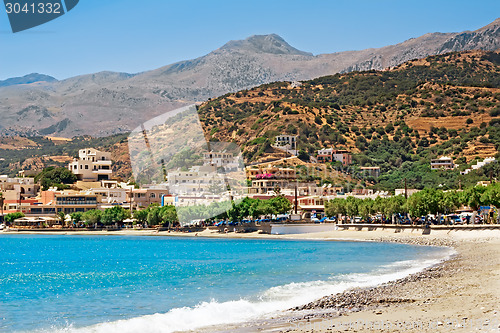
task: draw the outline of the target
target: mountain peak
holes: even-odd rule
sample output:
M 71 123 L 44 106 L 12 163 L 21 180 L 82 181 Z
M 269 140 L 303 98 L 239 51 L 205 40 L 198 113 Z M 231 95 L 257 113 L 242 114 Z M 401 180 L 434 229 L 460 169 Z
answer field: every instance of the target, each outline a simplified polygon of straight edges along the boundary
M 37 82 L 54 82 L 58 80 L 54 78 L 54 77 L 43 74 L 36 73 L 32 73 L 26 75 L 22 77 L 16 77 L 7 79 L 2 81 L 0 79 L 0 87 L 4 87 L 8 86 L 25 84 L 29 84 Z
M 295 55 L 312 56 L 312 53 L 301 51 L 288 44 L 283 38 L 276 34 L 270 34 L 266 35 L 254 35 L 249 37 L 244 40 L 234 40 L 227 43 L 219 49 L 234 51 L 240 51 L 242 50 L 257 53 L 280 54 Z

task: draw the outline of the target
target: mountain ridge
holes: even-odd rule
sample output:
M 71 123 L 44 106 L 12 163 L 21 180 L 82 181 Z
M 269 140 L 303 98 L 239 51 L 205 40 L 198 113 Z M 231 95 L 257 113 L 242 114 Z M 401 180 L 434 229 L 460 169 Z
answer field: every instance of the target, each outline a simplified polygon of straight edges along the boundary
M 20 77 L 16 77 L 8 78 L 4 80 L 0 80 L 0 87 L 4 87 L 25 84 L 30 84 L 38 82 L 54 82 L 58 81 L 57 79 L 49 75 L 37 73 L 31 73 Z
M 500 48 L 500 20 L 498 19 L 484 27 L 471 32 L 453 33 L 432 33 L 380 48 L 315 55 L 294 48 L 278 35 L 255 35 L 241 41 L 231 41 L 219 48 L 203 56 L 135 74 L 108 72 L 89 74 L 52 82 L 40 82 L 35 85 L 24 84 L 0 87 L 0 115 L 3 120 L 0 126 L 0 134 L 11 135 L 28 133 L 32 134 L 42 129 L 46 132 L 53 129 L 52 135 L 69 137 L 81 135 L 105 136 L 129 131 L 151 118 L 188 104 L 205 101 L 210 98 L 276 81 L 300 81 L 337 73 L 390 68 L 412 59 L 417 59 L 451 50 L 483 49 L 495 50 Z M 38 111 L 20 122 L 16 114 L 26 109 Z M 65 126 L 58 126 L 62 121 Z

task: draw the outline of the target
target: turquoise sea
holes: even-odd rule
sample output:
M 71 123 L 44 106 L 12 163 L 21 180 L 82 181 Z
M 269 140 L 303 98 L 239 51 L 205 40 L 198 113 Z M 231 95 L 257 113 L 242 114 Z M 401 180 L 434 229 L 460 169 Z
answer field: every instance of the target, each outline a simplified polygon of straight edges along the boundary
M 0 332 L 44 332 L 65 331 L 88 332 L 169 332 L 199 328 L 208 325 L 219 325 L 256 320 L 272 314 L 354 286 L 371 286 L 401 277 L 438 262 L 450 253 L 448 249 L 387 243 L 237 239 L 222 239 L 126 236 L 0 235 Z

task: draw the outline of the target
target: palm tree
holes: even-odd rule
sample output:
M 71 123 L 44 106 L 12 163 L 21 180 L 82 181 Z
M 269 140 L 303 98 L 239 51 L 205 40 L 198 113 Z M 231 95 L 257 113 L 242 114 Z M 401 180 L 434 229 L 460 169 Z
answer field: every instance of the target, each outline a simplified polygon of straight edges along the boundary
M 61 222 L 61 225 L 63 229 L 65 225 L 65 213 L 62 211 L 58 212 L 57 214 Z

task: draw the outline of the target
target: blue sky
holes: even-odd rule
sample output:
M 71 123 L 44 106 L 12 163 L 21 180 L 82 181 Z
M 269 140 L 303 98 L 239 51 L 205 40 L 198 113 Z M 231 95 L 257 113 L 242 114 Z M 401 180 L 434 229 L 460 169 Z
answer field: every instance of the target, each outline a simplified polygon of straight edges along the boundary
M 160 67 L 178 61 L 199 57 L 221 46 L 229 40 L 242 39 L 254 34 L 277 33 L 296 48 L 316 54 L 377 47 L 396 43 L 430 32 L 452 32 L 477 29 L 491 22 L 500 16 L 500 0 L 470 1 L 448 1 L 361 0 L 318 1 L 272 0 L 232 1 L 214 0 L 210 1 L 128 0 L 81 0 L 77 7 L 62 17 L 43 25 L 24 32 L 12 34 L 3 5 L 0 14 L 0 79 L 36 72 L 51 75 L 59 79 L 105 70 L 134 73 Z

